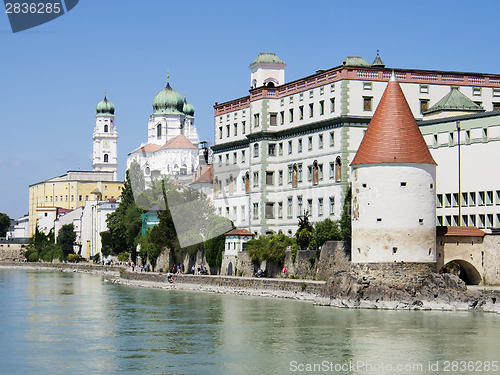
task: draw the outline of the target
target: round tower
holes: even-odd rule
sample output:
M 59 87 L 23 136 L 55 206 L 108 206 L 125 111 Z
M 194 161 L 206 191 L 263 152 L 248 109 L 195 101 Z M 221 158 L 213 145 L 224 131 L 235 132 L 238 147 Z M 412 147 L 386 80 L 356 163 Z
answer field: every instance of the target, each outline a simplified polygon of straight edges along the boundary
M 117 181 L 117 170 L 118 166 L 117 151 L 117 140 L 118 136 L 114 121 L 115 117 L 115 108 L 112 102 L 107 99 L 106 94 L 104 99 L 96 105 L 96 124 L 93 135 L 93 171 L 100 171 L 113 172 L 114 181 Z
M 352 259 L 353 263 L 385 263 L 392 262 L 431 263 L 436 262 L 436 227 L 435 184 L 436 164 L 424 140 L 399 84 L 393 74 L 389 82 L 351 165 L 352 169 Z

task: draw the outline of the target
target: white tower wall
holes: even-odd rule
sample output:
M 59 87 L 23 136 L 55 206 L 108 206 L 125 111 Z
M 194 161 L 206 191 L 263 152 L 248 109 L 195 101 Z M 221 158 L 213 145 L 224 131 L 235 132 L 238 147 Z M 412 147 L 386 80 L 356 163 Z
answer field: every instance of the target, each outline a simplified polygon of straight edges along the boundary
M 117 170 L 118 166 L 117 151 L 117 139 L 118 137 L 116 128 L 114 122 L 114 116 L 98 115 L 100 116 L 96 116 L 96 126 L 93 135 L 93 171 L 105 171 L 114 173 L 114 180 L 117 181 Z
M 435 185 L 435 165 L 425 164 L 388 164 L 377 164 L 357 165 L 353 170 L 352 194 L 353 198 L 352 213 L 352 261 L 356 263 L 389 262 L 436 262 L 436 247 L 435 243 L 436 229 Z

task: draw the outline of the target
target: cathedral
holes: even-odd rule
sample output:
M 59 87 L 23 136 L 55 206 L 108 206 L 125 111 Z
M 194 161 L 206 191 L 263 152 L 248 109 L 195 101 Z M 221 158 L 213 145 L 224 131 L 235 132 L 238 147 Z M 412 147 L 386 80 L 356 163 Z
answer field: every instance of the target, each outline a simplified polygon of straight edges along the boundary
M 199 141 L 197 131 L 194 125 L 194 107 L 176 91 L 171 87 L 167 77 L 167 86 L 155 96 L 153 102 L 153 113 L 148 120 L 148 141 L 129 154 L 127 160 L 127 170 L 135 160 L 138 163 L 146 181 L 150 181 L 151 177 L 163 175 L 170 175 L 180 182 L 191 182 L 199 164 L 199 151 L 198 147 Z

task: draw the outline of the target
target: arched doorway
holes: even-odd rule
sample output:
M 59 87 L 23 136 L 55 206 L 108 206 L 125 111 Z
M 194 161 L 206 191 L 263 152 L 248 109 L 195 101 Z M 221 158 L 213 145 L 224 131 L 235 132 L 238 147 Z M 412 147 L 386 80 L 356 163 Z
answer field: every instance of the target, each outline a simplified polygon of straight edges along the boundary
M 444 272 L 451 273 L 457 275 L 461 279 L 468 285 L 477 285 L 481 283 L 482 279 L 481 275 L 475 267 L 470 263 L 466 261 L 456 259 L 445 264 L 442 269 Z
M 232 272 L 233 268 L 232 262 L 231 261 L 228 265 L 227 271 L 227 275 L 230 276 L 232 276 Z

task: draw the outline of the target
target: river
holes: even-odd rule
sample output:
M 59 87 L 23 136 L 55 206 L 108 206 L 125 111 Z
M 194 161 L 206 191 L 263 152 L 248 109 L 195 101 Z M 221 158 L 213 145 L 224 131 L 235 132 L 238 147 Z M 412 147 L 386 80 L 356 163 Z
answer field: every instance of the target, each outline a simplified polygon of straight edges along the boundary
M 388 374 L 499 373 L 500 318 L 497 314 L 454 312 L 359 310 L 315 306 L 306 302 L 230 295 L 137 288 L 108 283 L 100 276 L 88 274 L 0 269 L 0 342 L 1 352 L 0 373 L 5 374 L 287 374 L 295 373 Z

